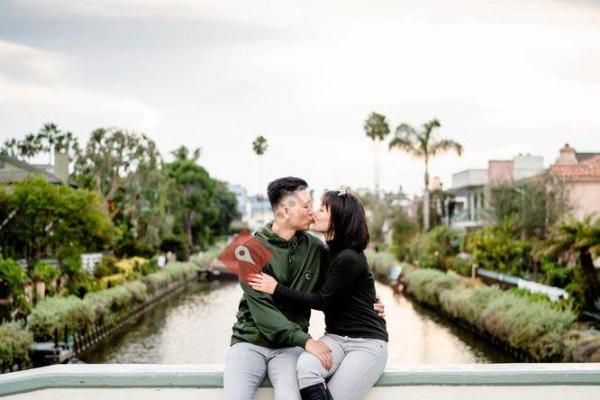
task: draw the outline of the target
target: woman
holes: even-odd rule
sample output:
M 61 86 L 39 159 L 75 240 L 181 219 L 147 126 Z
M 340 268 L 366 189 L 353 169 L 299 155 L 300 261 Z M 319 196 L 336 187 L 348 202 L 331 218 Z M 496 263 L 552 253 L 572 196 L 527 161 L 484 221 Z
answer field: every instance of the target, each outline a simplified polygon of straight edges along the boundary
M 384 319 L 378 316 L 372 306 L 376 301 L 374 278 L 363 252 L 370 241 L 364 209 L 359 199 L 346 191 L 328 191 L 323 196 L 321 206 L 315 216 L 313 230 L 324 234 L 329 248 L 329 263 L 325 280 L 318 293 L 306 293 L 294 290 L 277 283 L 271 276 L 263 273 L 255 275 L 250 284 L 253 288 L 271 294 L 275 300 L 306 305 L 325 312 L 326 334 L 320 340 L 331 349 L 331 365 L 327 362 L 322 362 L 312 354 L 305 352 L 298 359 L 297 372 L 302 400 L 319 400 L 323 399 L 350 400 L 362 398 L 384 371 L 387 358 L 387 346 L 388 336 Z

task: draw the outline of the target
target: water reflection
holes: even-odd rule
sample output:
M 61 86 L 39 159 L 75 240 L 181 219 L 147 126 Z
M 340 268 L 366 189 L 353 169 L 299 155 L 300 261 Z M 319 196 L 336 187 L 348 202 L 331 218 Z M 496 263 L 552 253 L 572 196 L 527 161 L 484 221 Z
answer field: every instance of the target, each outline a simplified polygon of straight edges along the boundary
M 185 292 L 158 306 L 131 326 L 127 332 L 118 334 L 108 340 L 106 344 L 82 357 L 84 361 L 91 363 L 223 363 L 230 338 L 231 330 L 241 293 L 239 286 L 234 282 L 193 283 Z M 421 308 L 400 295 L 395 295 L 390 287 L 377 283 L 377 291 L 386 305 L 386 316 L 390 338 L 388 365 L 511 362 L 515 360 L 467 332 L 452 325 L 429 310 Z M 324 320 L 321 312 L 313 312 L 310 331 L 312 337 L 318 337 L 324 332 Z

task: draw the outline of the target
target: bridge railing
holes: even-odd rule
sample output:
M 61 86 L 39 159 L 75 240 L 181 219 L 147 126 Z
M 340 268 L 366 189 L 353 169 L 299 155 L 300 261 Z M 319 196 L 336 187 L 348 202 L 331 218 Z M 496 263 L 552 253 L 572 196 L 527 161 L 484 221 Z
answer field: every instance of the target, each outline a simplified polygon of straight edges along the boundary
M 543 400 L 560 399 L 595 400 L 600 399 L 600 364 L 465 364 L 455 365 L 405 366 L 398 368 L 388 368 L 367 396 L 365 400 L 417 399 L 421 400 L 434 399 L 446 400 L 484 397 L 488 400 L 525 399 L 536 399 Z M 26 400 L 31 399 L 58 400 L 69 399 L 102 400 L 137 399 L 152 400 L 223 399 L 223 365 L 217 365 L 92 364 L 57 365 L 0 375 L 0 395 L 10 399 Z M 272 400 L 272 391 L 268 379 L 257 392 L 256 400 Z

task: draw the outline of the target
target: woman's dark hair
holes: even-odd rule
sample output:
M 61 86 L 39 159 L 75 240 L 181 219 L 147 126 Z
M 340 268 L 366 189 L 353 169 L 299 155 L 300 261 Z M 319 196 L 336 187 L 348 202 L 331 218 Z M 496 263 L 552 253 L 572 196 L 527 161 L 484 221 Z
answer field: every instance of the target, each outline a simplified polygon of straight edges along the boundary
M 292 177 L 283 177 L 275 180 L 269 183 L 267 190 L 270 203 L 273 209 L 277 208 L 276 207 L 287 194 L 297 191 L 306 189 L 308 185 L 306 181 L 300 178 Z
M 361 201 L 354 195 L 346 191 L 327 191 L 322 198 L 322 204 L 330 211 L 330 225 L 326 237 L 333 237 L 328 243 L 329 249 L 341 250 L 346 248 L 350 248 L 360 252 L 366 249 L 370 239 L 365 212 Z

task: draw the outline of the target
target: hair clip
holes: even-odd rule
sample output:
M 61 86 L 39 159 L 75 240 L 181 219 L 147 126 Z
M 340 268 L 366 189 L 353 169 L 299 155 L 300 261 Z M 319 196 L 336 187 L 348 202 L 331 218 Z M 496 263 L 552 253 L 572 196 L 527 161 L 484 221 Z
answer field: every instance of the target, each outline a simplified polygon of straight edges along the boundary
M 342 189 L 344 190 L 340 190 L 337 196 L 340 197 L 345 196 L 347 193 L 347 189 Z

